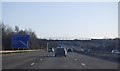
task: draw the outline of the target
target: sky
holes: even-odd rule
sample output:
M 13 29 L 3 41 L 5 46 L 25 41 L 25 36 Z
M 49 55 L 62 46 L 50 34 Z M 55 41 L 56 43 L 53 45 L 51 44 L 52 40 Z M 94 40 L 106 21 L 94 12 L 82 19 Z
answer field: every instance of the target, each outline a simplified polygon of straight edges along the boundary
M 15 26 L 15 25 L 20 27 L 20 29 L 26 29 L 30 28 L 38 35 L 36 36 L 40 38 L 43 37 L 76 37 L 87 38 L 91 38 L 98 37 L 96 38 L 107 37 L 117 37 L 118 35 L 118 3 L 116 2 L 3 2 L 2 5 L 2 20 L 4 24 L 8 24 L 13 27 Z
M 0 1 L 0 21 L 2 18 L 2 3 Z
M 0 0 L 3 2 L 118 2 L 120 0 Z

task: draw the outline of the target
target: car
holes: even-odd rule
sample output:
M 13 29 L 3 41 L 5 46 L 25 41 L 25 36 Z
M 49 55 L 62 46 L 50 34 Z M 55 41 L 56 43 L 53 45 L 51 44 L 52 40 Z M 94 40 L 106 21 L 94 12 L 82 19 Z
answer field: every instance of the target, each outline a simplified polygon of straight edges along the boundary
M 65 48 L 56 48 L 55 53 L 55 57 L 58 56 L 65 56 L 66 58 L 67 52 Z
M 68 49 L 67 52 L 73 52 L 73 50 L 72 49 Z
M 54 52 L 54 49 L 52 48 L 48 48 L 48 52 Z
M 113 53 L 120 54 L 120 52 L 116 49 L 114 49 L 110 52 Z

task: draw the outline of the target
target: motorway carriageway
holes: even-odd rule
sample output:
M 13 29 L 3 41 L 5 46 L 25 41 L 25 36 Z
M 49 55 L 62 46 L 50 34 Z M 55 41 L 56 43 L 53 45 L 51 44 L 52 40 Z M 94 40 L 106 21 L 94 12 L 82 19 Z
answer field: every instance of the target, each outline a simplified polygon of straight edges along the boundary
M 49 53 L 46 51 L 37 51 L 35 52 L 26 53 L 12 54 L 6 54 L 2 56 L 2 68 L 5 69 L 118 69 L 118 63 L 108 61 L 92 57 L 81 54 L 80 54 L 73 52 L 68 52 L 67 57 L 54 57 L 54 52 L 49 52 Z

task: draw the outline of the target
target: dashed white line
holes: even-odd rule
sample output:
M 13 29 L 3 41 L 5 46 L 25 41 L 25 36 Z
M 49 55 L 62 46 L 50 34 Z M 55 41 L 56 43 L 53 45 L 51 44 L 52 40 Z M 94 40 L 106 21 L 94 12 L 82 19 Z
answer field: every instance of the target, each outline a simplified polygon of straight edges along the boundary
M 36 63 L 32 63 L 29 65 L 34 65 Z
M 82 62 L 81 65 L 85 66 L 84 62 L 83 64 Z
M 41 62 L 43 59 L 40 59 Z
M 70 57 L 73 58 L 75 57 Z
M 73 59 L 76 61 L 77 61 L 77 59 Z

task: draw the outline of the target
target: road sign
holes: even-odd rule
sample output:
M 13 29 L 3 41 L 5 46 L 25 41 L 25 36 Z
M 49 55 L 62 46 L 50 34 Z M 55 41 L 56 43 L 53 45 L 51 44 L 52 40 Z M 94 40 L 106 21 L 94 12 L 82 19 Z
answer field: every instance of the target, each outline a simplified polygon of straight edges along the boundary
M 29 47 L 29 35 L 13 35 L 11 38 L 11 47 L 14 48 L 23 49 L 24 48 L 28 49 Z

